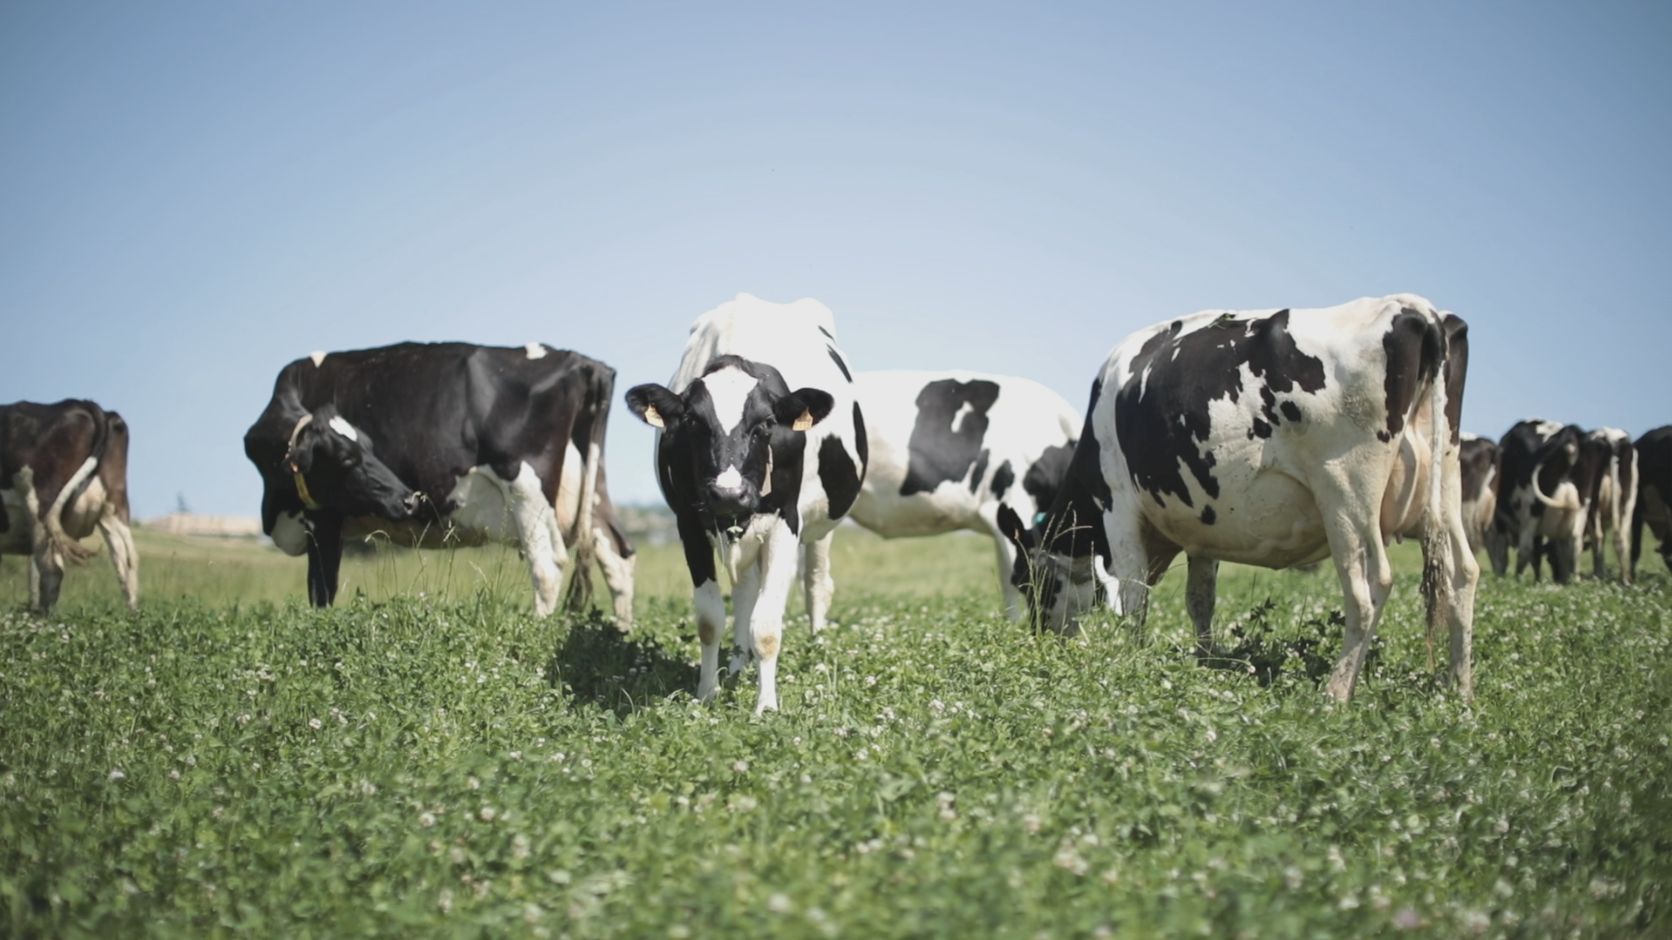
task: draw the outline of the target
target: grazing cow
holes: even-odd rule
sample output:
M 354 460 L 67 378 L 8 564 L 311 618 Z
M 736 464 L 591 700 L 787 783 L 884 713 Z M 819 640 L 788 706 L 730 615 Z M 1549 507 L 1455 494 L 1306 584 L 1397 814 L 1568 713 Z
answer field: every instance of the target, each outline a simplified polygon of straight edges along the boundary
M 1608 542 L 1613 541 L 1619 561 L 1621 582 L 1631 584 L 1630 555 L 1630 526 L 1638 493 L 1638 473 L 1636 453 L 1628 433 L 1617 428 L 1603 427 L 1586 434 L 1584 445 L 1600 464 L 1595 475 L 1588 510 L 1586 538 L 1592 546 L 1595 577 L 1606 578 L 1605 551 Z
M 1463 433 L 1460 447 L 1461 509 L 1471 551 L 1476 552 L 1486 546 L 1496 510 L 1501 478 L 1499 463 L 1499 447 L 1494 441 L 1468 433 Z
M 1645 433 L 1635 443 L 1639 484 L 1638 498 L 1632 517 L 1632 541 L 1630 567 L 1634 577 L 1643 545 L 1643 529 L 1646 524 L 1658 541 L 1660 555 L 1668 568 L 1672 570 L 1672 426 L 1664 426 Z
M 1068 476 L 1044 525 L 1030 532 L 1013 512 L 1002 512 L 1004 529 L 1023 550 L 1014 575 L 1039 619 L 1064 630 L 1102 594 L 1116 611 L 1143 621 L 1148 593 L 1180 551 L 1188 557 L 1187 605 L 1203 656 L 1212 649 L 1211 623 L 1219 561 L 1279 568 L 1332 558 L 1345 595 L 1345 645 L 1325 687 L 1338 700 L 1350 699 L 1393 578 L 1383 539 L 1395 533 L 1422 530 L 1430 630 L 1443 621 L 1450 627 L 1450 676 L 1463 696 L 1471 694 L 1472 605 L 1479 568 L 1468 548 L 1460 504 L 1459 427 L 1467 360 L 1466 324 L 1415 295 L 1397 295 L 1322 309 L 1200 313 L 1139 331 L 1113 349 L 1096 381 Z
M 570 548 L 578 555 L 570 600 L 584 599 L 588 555 L 596 557 L 615 600 L 615 613 L 623 629 L 630 624 L 634 561 L 602 489 L 603 444 L 615 372 L 595 359 L 534 343 L 509 349 L 458 343 L 403 343 L 372 349 L 317 354 L 291 362 L 279 373 L 269 404 L 244 437 L 245 451 L 263 478 L 262 529 L 289 555 L 307 554 L 309 598 L 318 607 L 335 600 L 343 538 L 383 531 L 399 543 L 423 548 L 500 541 L 518 546 L 529 564 L 538 616 L 554 611 Z
M 717 688 L 719 643 L 727 615 L 713 560 L 718 550 L 731 576 L 737 651 L 729 666 L 734 674 L 753 656 L 760 666 L 756 713 L 777 708 L 776 674 L 785 605 L 796 574 L 798 555 L 806 554 L 803 576 L 810 614 L 825 611 L 832 585 L 827 566 L 829 540 L 858 495 L 868 462 L 866 428 L 847 365 L 836 343 L 833 317 L 829 309 L 811 298 L 780 305 L 743 294 L 697 318 L 669 387 L 648 383 L 631 388 L 625 399 L 632 412 L 658 431 L 655 458 L 659 486 L 675 517 L 692 583 L 701 654 L 698 697 L 711 700 Z
M 850 515 L 858 523 L 886 538 L 932 535 L 959 530 L 984 532 L 996 539 L 1002 595 L 1012 620 L 1021 618 L 1025 606 L 1009 578 L 1016 558 L 1013 545 L 999 530 L 996 513 L 1002 501 L 1029 519 L 1052 504 L 1074 448 L 1082 417 L 1060 395 L 1029 379 L 965 372 L 862 372 L 854 379 L 859 401 L 868 422 L 870 462 L 859 498 Z
M 1535 581 L 1541 577 L 1544 554 L 1550 555 L 1553 578 L 1559 583 L 1566 583 L 1574 576 L 1586 526 L 1588 510 L 1604 455 L 1597 446 L 1585 446 L 1584 434 L 1578 427 L 1539 419 L 1526 419 L 1511 427 L 1499 441 L 1503 482 L 1488 547 L 1495 573 L 1502 575 L 1508 570 L 1508 549 L 1513 544 L 1517 549 L 1516 576 L 1531 565 Z
M 65 561 L 83 561 L 91 554 L 78 543 L 97 527 L 106 542 L 127 606 L 135 608 L 138 594 L 138 558 L 131 532 L 126 478 L 129 436 L 127 425 L 119 414 L 86 400 L 67 400 L 52 404 L 21 402 L 0 406 L 0 554 L 30 555 L 29 581 L 31 606 L 49 612 L 59 597 Z

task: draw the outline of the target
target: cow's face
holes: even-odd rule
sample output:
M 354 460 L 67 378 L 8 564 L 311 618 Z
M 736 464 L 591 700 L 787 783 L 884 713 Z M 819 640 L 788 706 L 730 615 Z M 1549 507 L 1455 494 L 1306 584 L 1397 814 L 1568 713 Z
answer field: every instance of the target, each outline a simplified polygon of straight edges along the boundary
M 413 516 L 421 497 L 375 456 L 370 438 L 343 418 L 333 406 L 325 406 L 297 424 L 286 456 L 284 470 L 294 476 L 299 496 L 313 507 L 332 510 L 351 516 L 373 516 L 400 521 Z
M 770 495 L 774 451 L 785 452 L 798 436 L 824 419 L 834 406 L 831 394 L 815 388 L 802 388 L 791 392 L 775 368 L 732 356 L 721 356 L 712 361 L 704 375 L 678 395 L 658 384 L 639 385 L 626 392 L 627 405 L 642 421 L 667 433 L 672 453 L 687 455 L 689 465 L 672 468 L 672 472 L 688 474 L 699 512 L 708 517 L 723 531 L 737 532 L 749 516 L 763 509 L 763 500 Z
M 1017 551 L 1010 577 L 1012 585 L 1025 597 L 1029 607 L 1029 620 L 1038 629 L 1047 629 L 1068 635 L 1077 633 L 1079 617 L 1098 604 L 1099 586 L 1088 559 L 1077 560 L 1050 549 L 1039 531 L 1027 528 L 1009 504 L 1001 504 L 997 519 L 1001 532 Z

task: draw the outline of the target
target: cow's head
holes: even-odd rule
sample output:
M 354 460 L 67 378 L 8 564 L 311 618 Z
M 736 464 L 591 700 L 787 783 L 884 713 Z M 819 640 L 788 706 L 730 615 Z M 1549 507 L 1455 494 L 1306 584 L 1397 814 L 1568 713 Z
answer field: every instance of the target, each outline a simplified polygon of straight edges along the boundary
M 335 406 L 327 405 L 300 419 L 292 433 L 283 468 L 290 476 L 300 498 L 308 509 L 329 509 L 351 516 L 372 516 L 396 520 L 412 517 L 422 497 L 408 486 L 375 455 L 371 438 L 340 415 Z
M 1030 622 L 1038 629 L 1047 629 L 1070 635 L 1077 633 L 1079 617 L 1100 603 L 1103 587 L 1094 569 L 1093 556 L 1077 558 L 1054 550 L 1042 527 L 1049 521 L 1041 521 L 1041 528 L 1029 529 L 1009 504 L 1001 504 L 996 517 L 1001 533 L 1016 548 L 1016 558 L 1010 575 L 1012 583 L 1028 601 Z
M 631 411 L 647 424 L 666 433 L 673 453 L 687 455 L 689 466 L 672 468 L 673 473 L 689 473 L 698 508 L 724 530 L 735 530 L 762 507 L 762 499 L 770 495 L 773 453 L 786 451 L 793 438 L 822 421 L 833 408 L 833 396 L 817 388 L 802 388 L 791 392 L 778 371 L 770 366 L 729 355 L 714 358 L 701 378 L 692 382 L 681 395 L 653 382 L 629 389 L 625 398 Z

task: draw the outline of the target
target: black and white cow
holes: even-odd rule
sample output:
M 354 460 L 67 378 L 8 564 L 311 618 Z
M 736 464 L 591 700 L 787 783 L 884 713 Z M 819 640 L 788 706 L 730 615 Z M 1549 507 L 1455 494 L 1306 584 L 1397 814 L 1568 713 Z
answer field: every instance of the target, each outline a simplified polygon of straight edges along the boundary
M 1498 445 L 1492 440 L 1465 432 L 1462 436 L 1460 445 L 1461 509 L 1471 551 L 1477 552 L 1486 546 L 1495 514 L 1501 480 Z
M 1541 577 L 1543 556 L 1549 552 L 1554 580 L 1565 584 L 1574 576 L 1586 527 L 1589 504 L 1604 457 L 1595 446 L 1586 447 L 1584 433 L 1576 426 L 1533 418 L 1514 424 L 1498 442 L 1503 481 L 1488 549 L 1495 572 L 1500 575 L 1507 573 L 1509 546 L 1517 548 L 1516 576 L 1531 565 L 1535 580 Z
M 136 607 L 138 594 L 138 556 L 131 533 L 126 477 L 130 431 L 121 416 L 87 400 L 66 400 L 51 404 L 20 402 L 0 406 L 0 553 L 29 556 L 30 603 L 37 609 L 48 612 L 58 600 L 66 561 L 83 561 L 91 555 L 79 542 L 97 528 L 106 542 L 127 606 Z
M 1631 571 L 1634 578 L 1643 546 L 1643 529 L 1646 525 L 1659 543 L 1659 552 L 1668 569 L 1672 569 L 1672 426 L 1664 426 L 1645 433 L 1635 443 L 1639 484 L 1638 497 L 1632 518 Z
M 691 328 L 682 359 L 668 387 L 644 383 L 627 392 L 627 405 L 646 423 L 659 430 L 655 455 L 657 477 L 665 500 L 674 513 L 692 581 L 701 653 L 699 698 L 710 700 L 717 690 L 719 642 L 726 622 L 725 603 L 716 577 L 715 552 L 720 553 L 732 581 L 737 653 L 730 671 L 741 671 L 750 654 L 759 661 L 758 712 L 777 708 L 776 667 L 781 646 L 784 611 L 801 555 L 807 555 L 803 575 L 810 610 L 820 609 L 814 595 L 829 592 L 828 543 L 857 498 L 868 462 L 866 428 L 849 369 L 836 343 L 833 315 L 811 298 L 781 305 L 744 294 L 700 316 Z
M 1636 453 L 1629 435 L 1618 428 L 1604 427 L 1589 432 L 1585 437 L 1585 447 L 1595 453 L 1601 464 L 1595 475 L 1588 513 L 1585 539 L 1592 547 L 1595 577 L 1606 578 L 1605 548 L 1612 541 L 1619 561 L 1621 583 L 1631 584 L 1630 547 L 1630 526 L 1638 493 L 1638 475 Z
M 612 368 L 580 354 L 537 344 L 502 349 L 461 343 L 403 343 L 371 349 L 317 354 L 291 362 L 279 374 L 269 404 L 244 437 L 245 451 L 263 478 L 262 528 L 285 553 L 309 555 L 308 593 L 315 606 L 328 606 L 336 595 L 343 537 L 385 532 L 400 545 L 436 547 L 497 541 L 519 546 L 529 565 L 538 616 L 553 612 L 571 548 L 578 557 L 574 590 L 587 580 L 586 556 L 596 557 L 615 600 L 615 613 L 623 629 L 630 624 L 634 559 L 601 489 L 604 436 L 614 377 Z
M 968 372 L 879 371 L 858 373 L 854 384 L 868 424 L 870 459 L 861 494 L 850 515 L 861 525 L 887 538 L 933 535 L 962 529 L 990 534 L 996 541 L 1002 595 L 1011 618 L 1020 619 L 1024 610 L 1020 594 L 1010 582 L 1016 550 L 997 525 L 998 508 L 1003 502 L 1029 520 L 1052 504 L 1066 470 L 1082 420 L 1077 411 L 1056 392 L 1028 379 Z M 822 610 L 813 616 L 815 625 L 823 622 Z
M 1068 476 L 1044 526 L 1027 531 L 1013 513 L 1005 513 L 1005 529 L 1024 549 L 1015 576 L 1040 620 L 1065 630 L 1103 595 L 1115 610 L 1142 621 L 1149 591 L 1180 552 L 1188 556 L 1187 604 L 1203 654 L 1212 649 L 1211 623 L 1219 561 L 1279 568 L 1333 558 L 1345 596 L 1346 642 L 1326 688 L 1337 700 L 1350 698 L 1393 578 L 1383 539 L 1395 533 L 1422 530 L 1430 629 L 1443 622 L 1450 627 L 1450 676 L 1463 695 L 1470 695 L 1473 597 L 1479 568 L 1468 548 L 1460 504 L 1459 422 L 1468 360 L 1465 323 L 1414 295 L 1398 295 L 1322 309 L 1200 313 L 1139 331 L 1114 348 L 1097 379 Z

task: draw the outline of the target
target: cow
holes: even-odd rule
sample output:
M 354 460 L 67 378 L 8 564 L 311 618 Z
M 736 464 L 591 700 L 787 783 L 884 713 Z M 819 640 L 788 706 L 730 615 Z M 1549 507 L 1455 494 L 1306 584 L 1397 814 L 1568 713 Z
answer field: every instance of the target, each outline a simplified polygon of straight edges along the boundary
M 1461 507 L 1471 552 L 1477 552 L 1486 546 L 1495 514 L 1501 480 L 1498 445 L 1493 441 L 1465 431 L 1461 437 L 1460 454 L 1461 492 Z
M 1499 441 L 1501 468 L 1503 481 L 1488 547 L 1494 571 L 1501 576 L 1508 571 L 1508 547 L 1516 547 L 1516 577 L 1531 565 L 1535 581 L 1541 578 L 1543 557 L 1549 553 L 1553 577 L 1559 583 L 1567 583 L 1574 576 L 1587 523 L 1588 509 L 1605 455 L 1595 444 L 1587 446 L 1580 427 L 1529 417 L 1512 426 Z
M 1660 555 L 1668 568 L 1672 570 L 1672 426 L 1664 426 L 1645 433 L 1635 443 L 1639 484 L 1638 497 L 1632 516 L 1632 535 L 1630 569 L 1634 578 L 1643 546 L 1643 530 L 1646 525 L 1658 541 Z
M 982 532 L 995 538 L 1001 591 L 1010 618 L 1021 619 L 1025 608 L 1009 577 L 1016 559 L 1013 544 L 998 530 L 998 506 L 1004 502 L 1029 519 L 1050 506 L 1069 462 L 1082 419 L 1073 406 L 1047 387 L 1027 379 L 970 372 L 875 371 L 856 374 L 855 387 L 866 419 L 871 461 L 851 517 L 862 526 L 886 538 L 932 535 L 959 530 Z
M 88 400 L 65 400 L 50 405 L 23 401 L 0 406 L 0 553 L 29 556 L 30 606 L 49 613 L 59 596 L 66 561 L 83 562 L 92 554 L 79 543 L 97 527 L 105 540 L 127 607 L 138 607 L 138 556 L 131 532 L 127 482 L 129 431 L 123 417 Z
M 343 538 L 383 532 L 399 545 L 434 547 L 501 542 L 518 546 L 530 567 L 536 615 L 546 617 L 558 607 L 560 586 L 573 548 L 576 558 L 569 600 L 582 603 L 589 583 L 587 557 L 596 558 L 613 598 L 618 627 L 631 626 L 634 558 L 604 493 L 602 463 L 608 408 L 613 393 L 614 369 L 581 354 L 536 343 L 514 347 L 408 342 L 383 347 L 315 354 L 291 362 L 280 371 L 268 404 L 244 437 L 245 453 L 263 477 L 262 530 L 289 555 L 308 554 L 308 597 L 315 606 L 329 606 L 336 597 Z
M 722 558 L 733 586 L 735 653 L 729 671 L 737 674 L 752 657 L 759 664 L 756 714 L 777 709 L 776 668 L 781 648 L 784 611 L 800 558 L 809 614 L 825 611 L 833 585 L 827 567 L 829 540 L 858 497 L 869 460 L 865 420 L 853 389 L 852 373 L 838 345 L 832 311 L 812 298 L 781 305 L 743 294 L 701 315 L 691 328 L 681 360 L 668 386 L 644 383 L 627 391 L 626 404 L 637 417 L 656 430 L 655 467 L 660 489 L 675 518 L 691 580 L 701 652 L 698 698 L 711 701 L 717 691 L 719 646 L 727 610 L 716 576 L 715 552 Z
M 1115 347 L 1093 383 L 1085 420 L 1067 477 L 1043 524 L 1028 530 L 1014 512 L 1001 510 L 1001 524 L 1020 550 L 1013 576 L 1041 625 L 1072 632 L 1080 615 L 1100 600 L 1142 626 L 1149 591 L 1181 551 L 1188 559 L 1187 609 L 1196 629 L 1198 655 L 1210 656 L 1217 567 L 1222 560 L 1280 569 L 1332 558 L 1345 596 L 1345 646 L 1326 683 L 1327 694 L 1340 701 L 1351 698 L 1393 578 L 1383 540 L 1392 534 L 1421 529 L 1429 630 L 1444 622 L 1450 630 L 1450 678 L 1463 698 L 1470 696 L 1473 599 L 1479 570 L 1468 544 L 1460 506 L 1459 427 L 1467 365 L 1466 324 L 1415 295 L 1396 295 L 1310 310 L 1203 312 L 1142 329 Z
M 1630 585 L 1632 578 L 1630 567 L 1630 526 L 1638 494 L 1638 474 L 1636 453 L 1629 434 L 1618 428 L 1604 427 L 1588 432 L 1583 445 L 1593 453 L 1600 464 L 1595 474 L 1588 509 L 1585 539 L 1592 547 L 1595 577 L 1606 578 L 1606 546 L 1612 541 L 1619 561 L 1621 583 Z

